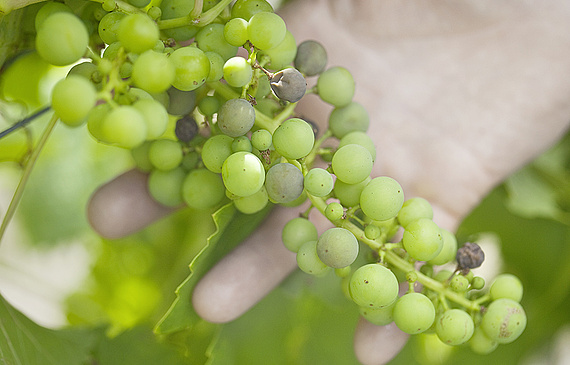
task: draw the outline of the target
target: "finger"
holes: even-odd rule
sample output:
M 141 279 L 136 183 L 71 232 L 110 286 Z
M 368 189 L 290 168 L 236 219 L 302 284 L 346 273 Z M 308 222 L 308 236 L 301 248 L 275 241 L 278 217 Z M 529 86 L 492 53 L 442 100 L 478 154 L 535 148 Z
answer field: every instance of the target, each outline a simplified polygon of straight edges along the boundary
M 385 326 L 377 326 L 367 321 L 361 317 L 357 325 L 354 340 L 354 348 L 355 354 L 359 361 L 364 365 L 381 365 L 387 363 L 399 353 L 407 342 L 409 335 L 403 332 L 396 326 L 394 322 Z
M 87 208 L 87 217 L 92 227 L 100 236 L 110 239 L 115 239 L 123 237 L 138 231 L 155 221 L 171 213 L 175 209 L 166 207 L 156 202 L 148 193 L 147 182 L 148 175 L 137 170 L 130 170 L 103 185 L 92 195 Z

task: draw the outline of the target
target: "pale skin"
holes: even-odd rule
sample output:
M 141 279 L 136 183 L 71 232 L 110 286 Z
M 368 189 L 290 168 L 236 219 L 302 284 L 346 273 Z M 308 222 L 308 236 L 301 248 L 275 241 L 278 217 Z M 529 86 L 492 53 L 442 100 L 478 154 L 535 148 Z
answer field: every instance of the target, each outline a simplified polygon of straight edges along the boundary
M 570 124 L 570 34 L 568 30 L 570 7 L 564 0 L 535 1 L 383 1 L 313 0 L 292 2 L 281 13 L 298 43 L 307 39 L 319 40 L 327 49 L 330 66 L 344 66 L 350 70 L 357 82 L 355 100 L 366 106 L 371 118 L 369 133 L 375 142 L 378 151 L 372 176 L 388 175 L 399 181 L 408 197 L 420 196 L 429 200 L 434 208 L 434 221 L 451 232 L 494 186 L 559 140 Z M 206 320 L 223 323 L 237 318 L 261 299 L 296 268 L 295 255 L 284 248 L 280 239 L 280 228 L 303 208 L 277 208 L 253 235 L 214 267 L 197 285 L 192 299 L 196 311 Z M 118 238 L 138 230 L 171 212 L 152 202 L 146 193 L 143 174 L 130 172 L 103 186 L 94 196 L 89 207 L 89 218 L 95 230 L 105 237 Z M 394 326 L 378 327 L 361 320 L 356 329 L 354 345 L 356 355 L 363 364 L 384 364 L 399 352 L 408 338 Z M 306 96 L 298 108 L 300 114 L 324 126 L 330 107 Z M 310 216 L 321 232 L 332 225 L 313 211 Z M 116 203 L 119 195 L 126 204 Z M 138 202 L 135 210 L 130 202 Z

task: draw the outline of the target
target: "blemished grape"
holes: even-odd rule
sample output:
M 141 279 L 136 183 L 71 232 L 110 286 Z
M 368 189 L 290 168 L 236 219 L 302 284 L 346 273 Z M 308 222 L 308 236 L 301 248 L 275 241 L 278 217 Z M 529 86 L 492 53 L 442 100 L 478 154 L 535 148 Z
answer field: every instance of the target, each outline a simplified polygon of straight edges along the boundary
M 252 145 L 248 137 L 246 136 L 240 136 L 236 138 L 235 138 L 233 142 L 232 143 L 232 151 L 235 152 L 241 151 L 250 152 L 253 150 Z
M 349 184 L 345 183 L 338 179 L 335 182 L 335 186 L 333 190 L 334 194 L 340 201 L 344 206 L 348 207 L 352 207 L 358 205 L 360 201 L 360 196 L 363 190 L 368 184 L 372 178 L 368 177 L 363 181 L 356 184 Z
M 398 328 L 404 332 L 410 334 L 416 334 L 424 332 L 431 327 L 435 319 L 435 309 L 433 304 L 429 298 L 420 293 L 408 293 L 399 298 L 393 309 L 393 319 Z
M 254 154 L 247 152 L 235 152 L 226 159 L 222 166 L 222 176 L 224 184 L 228 191 L 238 196 L 245 197 L 256 193 L 263 185 L 265 181 L 265 170 L 262 163 Z
M 374 143 L 370 137 L 365 133 L 361 131 L 352 131 L 352 132 L 345 134 L 340 140 L 338 148 L 351 144 L 356 144 L 361 146 L 365 148 L 369 151 L 373 162 L 376 158 L 376 149 Z
M 79 60 L 86 52 L 89 40 L 89 36 L 86 28 L 82 21 L 72 13 L 62 12 L 58 12 L 52 14 L 45 19 L 37 31 L 35 43 L 37 52 L 44 60 L 53 65 L 58 66 L 63 66 L 71 64 Z
M 265 68 L 271 70 L 279 70 L 283 69 L 288 66 L 293 62 L 297 50 L 295 38 L 291 32 L 287 31 L 285 37 L 281 43 L 274 47 L 270 49 L 260 52 L 260 56 L 263 60 L 263 57 L 269 57 L 269 63 L 265 65 Z
M 427 261 L 429 264 L 436 265 L 442 265 L 449 262 L 453 261 L 455 259 L 457 250 L 457 240 L 454 234 L 444 229 L 440 228 L 443 240 L 443 246 L 440 252 L 432 259 Z
M 404 196 L 403 189 L 397 181 L 387 176 L 383 176 L 372 179 L 365 187 L 360 195 L 360 206 L 363 212 L 369 217 L 375 220 L 382 221 L 396 217 L 404 202 Z
M 175 70 L 166 54 L 156 52 L 152 50 L 147 50 L 137 58 L 133 65 L 131 77 L 136 86 L 150 93 L 159 93 L 167 90 L 171 85 L 175 77 Z
M 145 14 L 140 14 L 130 14 L 121 20 L 117 30 L 117 40 L 128 50 L 135 53 L 140 53 L 152 49 L 156 44 L 159 39 L 159 30 L 157 24 Z
M 100 37 L 105 43 L 110 45 L 117 42 L 118 38 L 117 34 L 120 22 L 126 15 L 126 14 L 119 12 L 110 12 L 103 17 L 99 23 L 98 29 L 98 33 Z M 118 42 L 117 45 L 121 45 Z
M 523 294 L 523 287 L 522 283 L 519 278 L 514 275 L 510 274 L 499 274 L 494 280 L 490 287 L 489 292 L 493 300 L 504 298 L 510 299 L 516 302 L 520 302 L 522 298 Z
M 467 242 L 462 247 L 457 250 L 456 259 L 459 268 L 464 270 L 476 268 L 480 266 L 483 262 L 485 257 L 484 253 L 480 247 L 477 243 Z
M 474 322 L 470 315 L 464 311 L 459 309 L 451 309 L 446 311 L 438 317 L 435 323 L 435 330 L 437 335 L 441 341 L 449 345 L 460 345 L 468 341 L 472 336 L 474 332 Z
M 133 148 L 143 143 L 147 137 L 147 127 L 143 115 L 133 106 L 123 105 L 112 109 L 106 114 L 101 123 L 101 134 L 103 142 L 123 148 Z
M 206 56 L 207 56 L 210 63 L 210 71 L 206 80 L 208 82 L 212 82 L 219 81 L 223 77 L 223 73 L 224 59 L 218 53 L 214 52 L 205 52 Z
M 186 177 L 186 172 L 181 168 L 176 168 L 168 171 L 154 170 L 150 173 L 148 181 L 148 187 L 150 195 L 158 202 L 167 206 L 177 206 L 183 203 L 182 194 L 182 187 L 184 180 Z
M 228 44 L 239 47 L 243 45 L 247 42 L 248 38 L 248 34 L 247 30 L 248 26 L 248 23 L 245 19 L 237 17 L 229 20 L 224 26 L 223 34 L 226 41 Z
M 297 52 L 294 61 L 294 65 L 299 71 L 307 76 L 314 76 L 319 74 L 324 71 L 328 60 L 326 50 L 319 42 L 312 40 L 306 40 L 297 46 Z
M 260 211 L 267 206 L 268 200 L 268 196 L 266 190 L 263 185 L 259 191 L 249 196 L 245 197 L 238 197 L 233 201 L 235 206 L 237 210 L 245 214 L 252 214 L 256 213 Z
M 260 129 L 252 133 L 251 140 L 252 146 L 257 149 L 257 150 L 262 151 L 266 150 L 270 148 L 272 144 L 272 136 L 270 132 L 264 129 Z
M 253 73 L 251 66 L 243 57 L 236 56 L 231 58 L 226 61 L 223 67 L 223 76 L 228 84 L 234 87 L 242 87 L 249 83 L 251 80 Z
M 440 228 L 431 220 L 426 218 L 420 218 L 409 224 L 406 228 L 403 235 L 402 242 L 405 249 L 414 259 L 421 261 L 428 261 L 436 257 L 443 248 L 443 239 Z
M 237 0 L 233 6 L 231 10 L 231 18 L 242 18 L 247 21 L 255 14 L 259 12 L 274 12 L 273 8 L 270 3 L 265 0 Z
M 379 264 L 367 264 L 357 269 L 353 274 L 350 280 L 349 286 L 349 290 L 351 297 L 356 304 L 362 307 L 373 307 L 380 308 L 388 306 L 397 300 L 399 287 L 397 279 L 391 270 Z
M 334 154 L 332 160 L 332 168 L 338 179 L 348 184 L 356 184 L 364 180 L 369 177 L 372 170 L 373 163 L 371 155 L 367 149 L 357 144 L 351 144 L 339 148 Z
M 219 175 L 208 170 L 204 169 L 197 169 L 190 171 L 184 180 L 182 188 L 183 201 L 189 206 L 196 209 L 208 209 L 212 208 L 221 202 L 225 194 L 225 191 L 223 183 Z
M 355 85 L 354 80 L 350 72 L 344 67 L 337 66 L 328 69 L 321 73 L 317 81 L 317 91 L 320 98 L 324 101 L 337 107 L 344 107 L 350 104 L 354 95 L 355 89 Z
M 305 79 L 300 72 L 293 68 L 287 68 L 274 74 L 270 81 L 271 88 L 275 94 L 279 99 L 293 103 L 297 102 L 305 95 L 307 83 Z
M 195 39 L 199 48 L 205 52 L 211 51 L 217 53 L 225 60 L 227 60 L 236 55 L 238 47 L 227 42 L 224 37 L 224 25 L 217 23 L 211 23 L 200 29 L 198 33 L 196 34 Z
M 359 245 L 355 236 L 345 228 L 336 227 L 327 230 L 317 239 L 317 253 L 322 262 L 326 264 L 327 266 L 335 268 L 342 268 L 351 265 L 357 258 L 359 250 Z
M 306 218 L 298 217 L 286 223 L 282 231 L 282 240 L 285 247 L 292 252 L 297 252 L 301 246 L 306 242 L 313 241 L 317 241 L 318 237 L 318 233 L 314 224 Z
M 286 32 L 286 25 L 282 18 L 278 15 L 272 12 L 260 12 L 255 14 L 249 19 L 248 30 L 248 40 L 257 48 L 263 50 L 267 50 L 277 46 L 284 40 Z
M 170 60 L 175 70 L 175 78 L 172 84 L 175 88 L 184 91 L 190 91 L 196 89 L 200 86 L 205 83 L 210 71 L 210 61 L 203 51 L 195 47 L 185 47 L 175 50 L 170 56 Z
M 510 343 L 517 339 L 522 333 L 526 326 L 527 320 L 525 312 L 521 305 L 513 300 L 505 298 L 501 298 L 491 302 L 482 318 L 481 327 L 488 338 L 501 344 L 505 344 Z
M 167 139 L 158 139 L 160 140 L 153 141 L 149 149 L 149 160 L 154 167 L 160 170 L 166 171 L 171 170 L 177 167 L 181 164 L 183 157 L 183 152 L 179 143 L 175 141 Z
M 175 134 L 178 139 L 183 142 L 188 142 L 192 140 L 198 133 L 199 128 L 195 120 L 192 116 L 188 115 L 181 118 L 176 121 L 175 130 Z
M 154 99 L 140 99 L 131 105 L 141 112 L 146 123 L 147 129 L 147 139 L 155 139 L 161 136 L 166 131 L 168 124 L 168 113 L 162 104 Z
M 365 318 L 369 322 L 374 324 L 378 326 L 384 326 L 389 324 L 393 322 L 393 309 L 396 302 L 382 308 L 364 307 L 360 307 L 360 312 L 361 316 Z
M 461 275 L 454 275 L 449 282 L 449 288 L 456 292 L 463 293 L 467 291 L 469 286 L 469 281 L 465 276 Z
M 306 273 L 313 275 L 320 276 L 325 274 L 331 269 L 320 260 L 317 254 L 316 241 L 308 241 L 301 245 L 297 252 L 297 263 L 300 269 Z
M 491 353 L 497 348 L 499 344 L 495 341 L 492 340 L 487 337 L 481 327 L 477 327 L 474 331 L 473 335 L 468 342 L 470 349 L 474 352 L 481 355 L 485 355 Z
M 411 198 L 405 201 L 397 216 L 399 222 L 401 226 L 405 228 L 408 224 L 417 219 L 424 218 L 433 219 L 433 211 L 431 205 L 428 201 L 424 199 L 419 197 L 414 197 L 416 198 Z
M 274 132 L 272 142 L 274 147 L 278 153 L 284 157 L 292 160 L 301 158 L 307 156 L 313 147 L 315 138 L 312 128 L 308 123 L 301 119 L 297 118 L 292 118 L 283 122 Z
M 247 100 L 239 98 L 234 99 L 230 99 L 222 105 L 218 113 L 218 126 L 223 133 L 231 137 L 236 137 L 241 136 L 248 132 L 254 124 L 255 120 L 255 111 L 252 105 Z
M 292 164 L 286 163 L 280 163 L 271 167 L 267 172 L 265 184 L 269 197 L 273 202 L 280 203 L 287 203 L 293 201 L 299 197 L 303 191 L 303 176 L 300 170 Z
M 229 137 L 230 136 L 220 134 L 209 138 L 204 144 L 202 152 L 202 161 L 207 169 L 215 173 L 222 173 L 222 166 L 224 162 L 233 152 L 231 146 L 233 142 L 233 138 Z
M 327 205 L 325 209 L 325 217 L 329 220 L 334 222 L 335 221 L 342 219 L 344 215 L 344 211 L 343 207 L 340 203 L 334 202 L 332 202 Z
M 332 190 L 334 186 L 334 182 L 332 177 L 330 173 L 324 169 L 318 168 L 312 168 L 306 175 L 304 179 L 304 186 L 307 192 L 312 195 L 319 197 L 324 197 L 328 195 Z
M 95 88 L 91 82 L 81 76 L 71 75 L 66 78 L 59 81 L 53 88 L 51 98 L 51 104 L 54 111 L 61 121 L 72 128 L 83 124 L 89 112 L 95 105 L 97 96 Z

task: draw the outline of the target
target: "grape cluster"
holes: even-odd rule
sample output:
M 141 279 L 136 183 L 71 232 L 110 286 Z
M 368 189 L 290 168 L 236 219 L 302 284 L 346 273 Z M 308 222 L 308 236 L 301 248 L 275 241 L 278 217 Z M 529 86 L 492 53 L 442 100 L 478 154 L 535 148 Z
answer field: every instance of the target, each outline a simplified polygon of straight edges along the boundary
M 158 7 L 146 0 L 131 0 L 127 3 L 106 0 L 100 5 L 90 2 L 72 6 L 50 1 L 39 10 L 36 20 L 36 46 L 39 56 L 55 66 L 69 65 L 85 58 L 91 59 L 71 67 L 68 76 L 54 86 L 50 105 L 59 120 L 73 128 L 85 124 L 93 137 L 101 143 L 129 149 L 138 168 L 149 173 L 148 190 L 156 201 L 167 206 L 186 205 L 196 209 L 214 209 L 230 202 L 243 214 L 259 213 L 269 202 L 295 206 L 310 199 L 312 209 L 317 209 L 336 226 L 319 235 L 307 212 L 287 223 L 282 232 L 283 244 L 296 255 L 300 270 L 319 277 L 333 270 L 342 280 L 345 293 L 357 305 L 362 316 L 378 326 L 394 322 L 405 333 L 434 332 L 445 344 L 458 345 L 468 342 L 476 353 L 488 353 L 520 336 L 527 323 L 521 304 L 522 285 L 516 277 L 506 274 L 496 277 L 487 294 L 483 293 L 484 281 L 469 270 L 481 264 L 482 252 L 474 242 L 459 250 L 454 234 L 435 225 L 430 203 L 419 197 L 406 199 L 401 185 L 390 176 L 370 177 L 377 150 L 367 132 L 370 120 L 365 108 L 354 100 L 355 81 L 346 67 L 327 67 L 327 53 L 320 43 L 310 40 L 297 44 L 285 23 L 265 0 L 203 1 L 163 0 Z M 307 93 L 316 93 L 322 101 L 333 106 L 326 131 L 319 137 L 311 123 L 295 115 L 295 104 Z M 457 260 L 456 272 L 433 268 Z M 408 283 L 410 289 L 399 297 L 400 283 Z M 327 168 L 315 167 L 318 157 L 329 164 Z M 314 86 L 307 88 L 307 79 L 314 77 Z M 323 143 L 330 140 L 335 147 L 324 147 Z

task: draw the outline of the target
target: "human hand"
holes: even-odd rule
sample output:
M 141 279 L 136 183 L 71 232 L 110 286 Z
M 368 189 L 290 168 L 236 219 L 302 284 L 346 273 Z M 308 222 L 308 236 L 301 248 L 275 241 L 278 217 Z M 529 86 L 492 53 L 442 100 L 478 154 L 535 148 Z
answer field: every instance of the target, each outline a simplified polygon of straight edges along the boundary
M 372 176 L 385 175 L 394 177 L 403 187 L 407 197 L 422 196 L 431 202 L 435 210 L 434 219 L 441 227 L 452 230 L 489 190 L 511 173 L 556 141 L 567 127 L 570 113 L 570 86 L 564 81 L 570 72 L 569 37 L 565 28 L 570 14 L 561 1 L 530 5 L 490 2 L 437 3 L 415 2 L 360 2 L 319 0 L 292 3 L 281 12 L 298 43 L 305 39 L 315 39 L 324 44 L 329 56 L 329 66 L 341 65 L 350 69 L 358 85 L 355 99 L 366 107 L 371 117 L 370 134 L 379 150 Z M 193 297 L 194 308 L 203 318 L 215 322 L 231 321 L 245 312 L 296 268 L 295 255 L 282 246 L 280 236 L 282 226 L 300 210 L 278 207 L 252 236 L 213 268 L 197 285 Z M 97 192 L 90 204 L 89 214 L 93 227 L 104 236 L 119 237 L 141 228 L 169 212 L 152 201 L 146 192 L 143 174 L 131 172 L 118 178 Z M 378 327 L 361 320 L 355 336 L 355 351 L 362 364 L 377 364 L 386 362 L 399 352 L 407 337 L 392 326 Z M 328 114 L 328 107 L 307 95 L 297 108 L 302 115 L 323 125 Z M 140 203 L 136 208 L 128 204 L 119 206 L 114 199 L 106 200 L 115 194 Z M 311 216 L 322 233 L 330 224 Z M 139 185 L 123 185 L 127 178 Z M 238 266 L 242 275 L 234 276 Z

